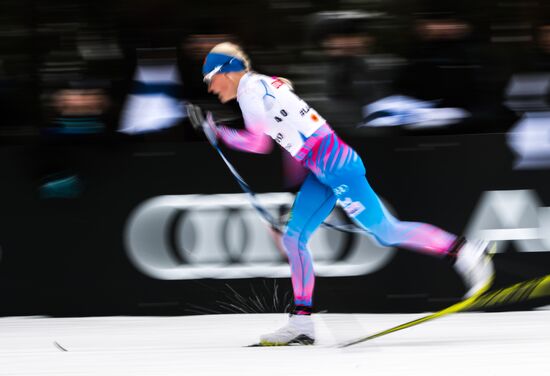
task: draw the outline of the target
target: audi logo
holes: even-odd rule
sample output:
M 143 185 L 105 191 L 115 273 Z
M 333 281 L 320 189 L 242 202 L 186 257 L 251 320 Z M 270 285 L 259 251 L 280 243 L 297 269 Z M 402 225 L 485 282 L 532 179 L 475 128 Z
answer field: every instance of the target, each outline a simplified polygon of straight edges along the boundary
M 160 196 L 149 199 L 137 207 L 129 217 L 125 228 L 124 243 L 129 258 L 138 270 L 151 277 L 163 280 L 195 279 L 210 278 L 228 279 L 262 277 L 289 277 L 290 271 L 286 260 L 277 249 L 267 228 L 251 206 L 245 194 Z M 333 277 L 362 275 L 374 272 L 385 266 L 394 255 L 395 249 L 380 246 L 372 238 L 358 234 L 347 233 L 321 228 L 312 237 L 309 244 L 314 258 L 316 275 Z M 289 210 L 295 198 L 291 193 L 267 193 L 258 195 L 258 200 L 276 217 Z M 328 219 L 333 222 L 341 222 L 346 218 L 341 209 L 336 209 Z

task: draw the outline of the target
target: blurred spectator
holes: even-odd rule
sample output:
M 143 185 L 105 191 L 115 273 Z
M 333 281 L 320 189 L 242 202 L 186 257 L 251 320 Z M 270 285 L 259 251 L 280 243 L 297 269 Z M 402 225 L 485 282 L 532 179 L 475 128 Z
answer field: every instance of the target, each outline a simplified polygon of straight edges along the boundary
M 398 92 L 418 99 L 432 101 L 437 100 L 440 107 L 456 107 L 468 109 L 476 102 L 476 75 L 480 67 L 480 59 L 470 38 L 472 30 L 471 25 L 466 21 L 449 14 L 438 13 L 419 16 L 414 22 L 414 29 L 417 41 L 411 45 L 411 51 L 407 57 L 408 63 L 398 80 L 396 87 Z
M 470 116 L 457 117 L 451 124 L 458 124 L 453 130 L 460 132 L 476 132 L 497 131 L 509 127 L 514 117 L 501 103 L 502 91 L 498 87 L 500 74 L 495 72 L 491 54 L 487 60 L 489 48 L 478 41 L 475 36 L 472 24 L 466 20 L 452 13 L 440 12 L 418 16 L 414 23 L 417 42 L 412 44 L 408 58 L 409 62 L 397 81 L 396 87 L 399 92 L 421 100 L 433 102 L 434 107 L 448 109 L 460 109 Z
M 342 14 L 331 14 L 325 22 L 318 23 L 317 28 L 322 28 L 321 46 L 326 56 L 328 65 L 327 69 L 326 84 L 327 95 L 330 101 L 325 110 L 326 115 L 332 125 L 336 127 L 355 127 L 362 121 L 362 107 L 366 104 L 388 95 L 390 91 L 392 65 L 387 56 L 378 55 L 373 52 L 377 37 L 368 29 L 374 21 L 365 13 L 355 14 Z
M 57 133 L 75 134 L 91 134 L 103 132 L 105 130 L 105 126 L 103 118 L 109 105 L 109 101 L 106 92 L 101 88 L 68 88 L 57 91 L 53 96 L 52 101 L 53 107 L 58 115 L 54 121 L 56 127 L 51 129 Z
M 369 70 L 366 58 L 369 49 L 374 42 L 374 38 L 364 33 L 353 33 L 349 34 L 328 34 L 323 41 L 323 46 L 330 62 L 327 80 L 328 86 L 328 93 L 332 100 L 342 100 L 351 103 L 355 103 L 359 106 L 370 101 L 377 94 L 373 93 L 375 88 L 368 79 L 369 74 Z
M 67 83 L 64 87 L 52 91 L 44 96 L 45 101 L 46 123 L 37 152 L 38 173 L 40 181 L 39 194 L 41 198 L 77 198 L 83 193 L 85 186 L 83 178 L 93 161 L 87 159 L 87 146 L 97 147 L 106 134 L 107 129 L 106 118 L 110 105 L 110 99 L 107 91 L 108 83 L 91 79 Z

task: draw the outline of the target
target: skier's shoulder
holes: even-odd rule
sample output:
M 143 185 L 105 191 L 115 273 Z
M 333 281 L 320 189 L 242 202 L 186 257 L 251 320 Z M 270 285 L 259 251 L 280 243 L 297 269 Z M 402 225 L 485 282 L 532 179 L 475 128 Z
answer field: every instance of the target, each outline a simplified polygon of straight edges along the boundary
M 244 82 L 239 87 L 239 95 L 256 95 L 262 97 L 267 96 L 276 96 L 278 89 L 286 84 L 277 77 L 273 77 L 262 74 L 255 72 L 248 72 L 243 78 Z

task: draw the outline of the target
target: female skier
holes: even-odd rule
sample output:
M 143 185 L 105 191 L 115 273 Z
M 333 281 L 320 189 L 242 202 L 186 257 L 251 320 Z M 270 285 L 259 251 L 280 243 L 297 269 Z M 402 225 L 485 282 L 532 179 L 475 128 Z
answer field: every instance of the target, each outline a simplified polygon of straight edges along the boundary
M 260 343 L 264 345 L 313 344 L 315 340 L 314 326 L 311 319 L 314 276 L 312 259 L 307 247 L 308 240 L 316 229 L 330 213 L 338 200 L 347 214 L 355 223 L 377 239 L 379 243 L 389 246 L 396 246 L 448 258 L 464 281 L 467 290 L 466 297 L 485 291 L 492 282 L 494 270 L 490 259 L 487 255 L 489 244 L 481 241 L 471 242 L 428 224 L 399 221 L 387 211 L 365 177 L 365 168 L 359 155 L 338 137 L 322 116 L 296 95 L 290 83 L 282 78 L 265 76 L 251 70 L 250 61 L 240 47 L 231 43 L 217 44 L 207 55 L 203 67 L 204 80 L 210 93 L 216 94 L 223 104 L 236 98 L 241 109 L 246 129 L 237 130 L 210 123 L 211 131 L 230 147 L 252 153 L 268 153 L 272 147 L 272 139 L 310 171 L 296 198 L 288 225 L 282 239 L 290 265 L 295 307 L 286 325 L 272 333 L 261 335 Z

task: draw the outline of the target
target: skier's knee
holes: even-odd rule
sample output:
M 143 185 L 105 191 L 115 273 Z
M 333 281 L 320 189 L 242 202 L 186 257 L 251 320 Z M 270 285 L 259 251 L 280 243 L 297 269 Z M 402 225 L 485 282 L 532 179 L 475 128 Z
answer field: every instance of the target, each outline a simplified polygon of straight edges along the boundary
M 385 245 L 390 245 L 395 238 L 396 228 L 390 223 L 382 223 L 367 227 L 369 232 L 373 235 L 380 244 Z
M 282 242 L 287 252 L 287 253 L 298 252 L 302 251 L 306 247 L 302 231 L 291 230 L 293 229 L 287 229 L 282 238 Z
M 295 232 L 288 230 L 284 233 L 284 234 L 282 238 L 282 242 L 285 249 L 287 253 L 291 253 L 297 251 L 298 249 L 299 241 L 299 234 Z

